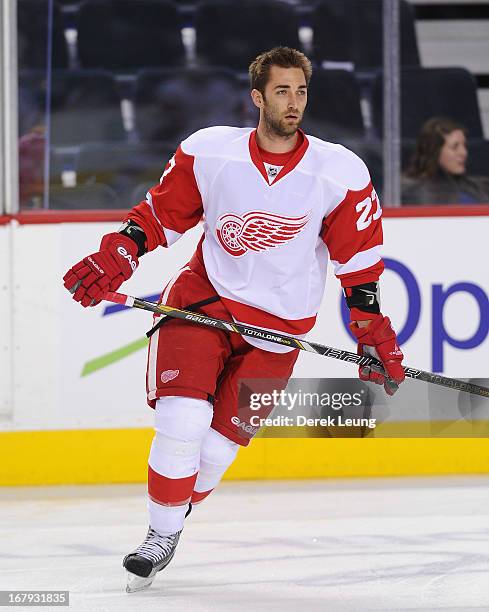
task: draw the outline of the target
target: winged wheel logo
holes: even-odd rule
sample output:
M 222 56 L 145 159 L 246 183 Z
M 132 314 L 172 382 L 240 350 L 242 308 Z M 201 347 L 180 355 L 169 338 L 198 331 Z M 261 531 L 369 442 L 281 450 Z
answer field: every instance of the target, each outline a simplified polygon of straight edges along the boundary
M 278 247 L 297 237 L 310 219 L 310 213 L 299 217 L 288 217 L 260 211 L 252 211 L 240 216 L 236 214 L 228 213 L 220 216 L 216 225 L 216 235 L 222 247 L 231 255 L 235 257 L 241 257 L 249 251 L 259 252 Z

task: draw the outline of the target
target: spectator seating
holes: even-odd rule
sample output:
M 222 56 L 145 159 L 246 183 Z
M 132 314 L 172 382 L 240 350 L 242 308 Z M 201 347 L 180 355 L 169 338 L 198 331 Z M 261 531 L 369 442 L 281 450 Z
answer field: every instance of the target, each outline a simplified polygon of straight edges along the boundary
M 19 137 L 21 137 L 29 132 L 36 126 L 44 126 L 46 121 L 46 114 L 45 87 L 41 87 L 45 82 L 46 75 L 44 71 L 24 71 L 19 73 L 18 86 L 18 107 Z
M 112 74 L 101 71 L 53 71 L 52 77 L 50 103 L 51 109 L 50 144 L 67 146 L 78 145 L 85 142 L 104 140 L 111 141 L 124 139 L 125 135 L 122 120 L 119 95 Z M 20 118 L 20 124 L 45 123 L 46 109 L 46 90 L 48 83 L 44 71 L 28 71 L 20 74 L 19 85 L 21 99 L 28 102 L 24 103 L 26 116 Z
M 466 127 L 471 138 L 483 138 L 482 126 L 477 96 L 477 89 L 475 81 L 470 72 L 463 68 L 403 68 L 401 75 L 401 108 L 402 138 L 415 140 L 422 124 L 428 119 L 434 116 L 446 116 L 462 124 Z M 383 74 L 379 72 L 374 80 L 372 96 L 374 129 L 380 138 L 382 134 L 383 106 Z
M 372 183 L 382 201 L 383 183 L 383 158 L 382 143 L 378 141 L 371 141 L 367 139 L 361 140 L 357 138 L 352 140 L 346 139 L 339 140 L 338 142 L 357 154 L 367 166 L 371 177 Z
M 304 117 L 303 130 L 326 141 L 357 138 L 362 139 L 364 135 L 364 128 L 361 109 L 359 85 L 351 72 L 343 70 L 320 70 L 315 71 L 309 87 L 308 103 Z
M 64 187 L 56 185 L 50 187 L 49 196 L 49 205 L 51 209 L 65 210 L 94 209 L 120 209 L 122 206 L 116 194 L 108 185 L 93 184 L 73 187 Z
M 53 68 L 68 68 L 68 59 L 67 48 L 63 28 L 62 17 L 59 7 L 53 4 L 52 23 L 48 24 L 49 10 L 49 0 L 18 0 L 17 5 L 18 35 L 18 61 L 19 69 L 33 69 L 46 70 L 47 66 L 48 35 L 51 31 L 52 48 L 51 53 L 51 64 Z
M 108 185 L 117 194 L 118 198 L 124 207 L 137 204 L 141 200 L 133 201 L 133 193 L 140 184 L 146 185 L 146 189 L 140 199 L 143 199 L 148 188 L 158 183 L 166 164 L 176 150 L 172 144 L 164 143 L 141 143 L 137 144 L 123 143 L 92 143 L 83 145 L 80 149 L 75 163 L 76 181 L 78 185 L 88 185 L 96 183 Z
M 225 66 L 240 71 L 246 71 L 252 60 L 261 52 L 276 46 L 283 45 L 300 48 L 298 33 L 298 18 L 292 7 L 278 0 L 242 0 L 238 3 L 227 0 L 208 0 L 197 6 L 195 20 L 197 57 L 208 65 Z
M 123 71 L 133 71 L 141 67 L 162 67 L 179 65 L 184 62 L 184 50 L 181 34 L 181 18 L 176 6 L 167 0 L 86 0 L 80 7 L 78 17 L 78 53 L 82 67 Z
M 402 172 L 405 172 L 408 168 L 411 162 L 412 157 L 415 151 L 416 145 L 416 139 L 410 139 L 403 139 L 401 143 L 401 166 Z
M 348 63 L 355 70 L 371 70 L 383 65 L 383 39 L 382 0 L 324 0 L 318 4 L 313 13 L 312 22 L 314 33 L 314 46 L 313 57 L 320 66 L 323 62 Z M 413 8 L 407 0 L 401 0 L 400 8 L 401 34 L 401 64 L 406 65 L 419 65 L 419 54 L 414 23 Z
M 468 151 L 469 151 L 467 168 L 468 174 L 489 177 L 489 140 L 477 139 L 468 138 Z
M 136 126 L 140 139 L 144 141 L 165 141 L 178 142 L 197 130 L 206 127 L 218 125 L 240 126 L 242 122 L 243 96 L 239 81 L 233 72 L 225 69 L 213 68 L 179 70 L 142 70 L 137 74 L 135 100 Z
M 130 194 L 129 197 L 130 206 L 133 206 L 138 203 L 146 199 L 146 195 L 149 189 L 155 185 L 155 182 L 146 180 L 141 182 L 136 185 Z

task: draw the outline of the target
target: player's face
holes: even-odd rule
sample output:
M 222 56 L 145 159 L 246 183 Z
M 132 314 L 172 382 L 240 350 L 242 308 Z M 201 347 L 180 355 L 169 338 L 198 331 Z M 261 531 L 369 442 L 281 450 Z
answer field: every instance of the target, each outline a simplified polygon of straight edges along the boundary
M 261 108 L 264 121 L 268 131 L 282 137 L 288 137 L 294 135 L 301 123 L 307 100 L 307 86 L 303 71 L 299 68 L 283 68 L 273 65 L 270 70 L 269 78 L 265 91 Z
M 464 132 L 461 130 L 455 130 L 445 136 L 445 141 L 439 156 L 439 165 L 444 171 L 454 175 L 460 175 L 465 173 L 465 166 L 468 154 L 466 144 L 466 140 Z

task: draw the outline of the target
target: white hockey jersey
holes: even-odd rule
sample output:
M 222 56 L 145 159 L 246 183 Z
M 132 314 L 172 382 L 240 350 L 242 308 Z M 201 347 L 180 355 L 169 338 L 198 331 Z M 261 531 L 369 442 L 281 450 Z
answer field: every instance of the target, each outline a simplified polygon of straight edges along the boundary
M 250 128 L 212 127 L 198 131 L 182 142 L 164 170 L 160 183 L 148 191 L 147 200 L 133 208 L 128 217 L 143 228 L 148 239 L 148 249 L 153 250 L 159 245 L 170 246 L 187 230 L 204 220 L 204 239 L 200 247 L 208 279 L 236 321 L 301 336 L 313 327 L 324 291 L 328 258 L 332 263 L 335 273 L 345 287 L 378 280 L 384 268 L 378 249 L 382 243 L 381 208 L 365 164 L 345 147 L 302 134 L 303 141 L 290 160 L 280 169 L 272 169 L 262 161 L 256 139 L 256 130 Z M 281 351 L 284 347 L 275 345 L 266 349 Z

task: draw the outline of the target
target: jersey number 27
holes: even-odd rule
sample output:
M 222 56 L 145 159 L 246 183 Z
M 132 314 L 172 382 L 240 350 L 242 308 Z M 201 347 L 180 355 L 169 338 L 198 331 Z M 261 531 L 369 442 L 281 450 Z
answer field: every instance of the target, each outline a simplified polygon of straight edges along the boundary
M 372 190 L 371 196 L 363 200 L 356 205 L 356 211 L 360 213 L 360 215 L 356 223 L 357 230 L 360 231 L 367 229 L 373 221 L 377 220 L 382 215 L 382 210 L 375 190 Z M 371 215 L 372 208 L 375 203 L 375 211 Z

